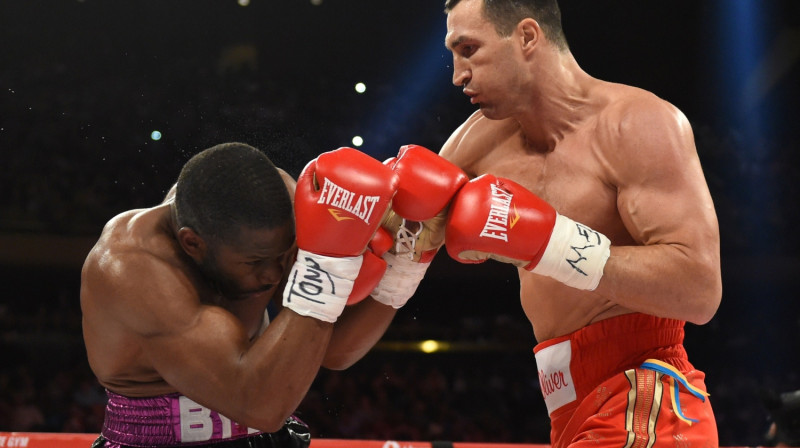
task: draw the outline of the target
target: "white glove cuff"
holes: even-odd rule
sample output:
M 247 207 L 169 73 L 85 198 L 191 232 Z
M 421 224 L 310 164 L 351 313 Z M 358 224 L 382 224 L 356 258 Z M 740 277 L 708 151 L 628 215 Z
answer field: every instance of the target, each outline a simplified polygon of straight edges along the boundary
M 330 257 L 316 254 L 300 249 L 297 255 L 297 259 L 292 268 L 283 296 L 283 305 L 301 315 L 313 317 L 326 322 L 335 322 L 344 308 L 362 264 L 363 256 L 349 257 Z
M 431 262 L 425 263 L 415 262 L 409 258 L 408 254 L 402 255 L 396 255 L 388 252 L 383 255 L 383 259 L 387 262 L 387 268 L 385 273 L 376 287 L 370 295 L 376 300 L 381 303 L 392 307 L 398 309 L 405 305 L 415 292 Z
M 598 285 L 602 276 L 605 264 L 610 255 L 610 240 L 604 235 L 586 226 L 561 215 L 557 215 L 555 225 L 549 242 L 541 259 L 531 272 L 551 277 L 569 286 L 584 290 L 594 290 Z

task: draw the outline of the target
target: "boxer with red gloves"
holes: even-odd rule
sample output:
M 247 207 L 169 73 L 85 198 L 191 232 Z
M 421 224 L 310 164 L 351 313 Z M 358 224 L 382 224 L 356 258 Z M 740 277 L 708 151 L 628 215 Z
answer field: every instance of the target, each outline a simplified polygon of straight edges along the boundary
M 425 147 L 417 145 L 406 145 L 400 148 L 398 155 L 384 162 L 399 176 L 398 189 L 387 217 L 381 227 L 394 237 L 394 246 L 382 255 L 387 265 L 386 272 L 371 295 L 375 300 L 395 308 L 401 308 L 415 292 L 436 253 L 444 243 L 444 223 L 451 199 L 468 180 L 467 175 L 459 168 Z
M 454 201 L 446 227 L 446 251 L 459 262 L 476 263 L 489 258 L 517 265 L 520 304 L 538 344 L 533 348 L 541 391 L 551 422 L 550 444 L 553 448 L 649 446 L 718 446 L 713 410 L 705 395 L 704 373 L 690 363 L 683 344 L 685 323 L 705 324 L 715 315 L 722 296 L 718 220 L 702 169 L 689 120 L 678 108 L 649 91 L 599 79 L 584 71 L 567 44 L 557 0 L 446 0 L 446 45 L 452 54 L 452 81 L 477 109 L 448 137 L 439 154 L 465 171 L 473 180 L 462 188 Z
M 347 303 L 361 268 L 366 247 L 378 229 L 397 187 L 398 177 L 392 170 L 374 159 L 352 148 L 341 148 L 321 155 L 307 165 L 298 179 L 295 197 L 298 254 L 283 295 L 284 306 L 298 313 L 329 322 L 335 322 Z
M 453 202 L 446 224 L 446 245 L 449 256 L 463 263 L 478 263 L 491 259 L 510 263 L 535 273 L 551 277 L 571 287 L 587 290 L 595 290 L 603 273 L 603 268 L 610 254 L 610 241 L 606 236 L 586 226 L 559 214 L 546 202 L 513 181 L 486 174 L 471 181 L 463 187 Z
M 368 243 L 378 253 L 389 248 L 393 240 L 379 227 L 397 187 L 398 177 L 388 166 L 354 149 L 344 148 L 322 154 L 305 168 L 298 184 L 259 150 L 241 143 L 226 143 L 209 148 L 193 156 L 183 167 L 177 182 L 160 205 L 126 211 L 111 219 L 84 263 L 81 279 L 81 306 L 88 363 L 109 396 L 102 433 L 93 447 L 142 446 L 259 446 L 290 438 L 292 446 L 308 447 L 310 434 L 306 426 L 290 415 L 298 408 L 321 366 L 340 370 L 356 362 L 380 339 L 396 311 L 372 300 L 343 309 L 361 281 L 370 291 L 383 274 L 382 260 L 373 254 L 366 258 L 380 263 L 362 262 Z M 266 308 L 283 297 L 285 306 L 271 317 Z

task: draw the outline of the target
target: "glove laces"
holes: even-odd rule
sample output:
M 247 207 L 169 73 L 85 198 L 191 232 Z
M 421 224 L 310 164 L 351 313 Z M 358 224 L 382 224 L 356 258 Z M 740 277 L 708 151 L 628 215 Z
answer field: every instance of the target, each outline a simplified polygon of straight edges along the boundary
M 423 229 L 423 225 L 419 222 L 419 228 L 413 233 L 406 225 L 407 221 L 404 217 L 397 231 L 395 242 L 395 254 L 407 256 L 408 260 L 413 260 L 416 248 L 416 243 Z

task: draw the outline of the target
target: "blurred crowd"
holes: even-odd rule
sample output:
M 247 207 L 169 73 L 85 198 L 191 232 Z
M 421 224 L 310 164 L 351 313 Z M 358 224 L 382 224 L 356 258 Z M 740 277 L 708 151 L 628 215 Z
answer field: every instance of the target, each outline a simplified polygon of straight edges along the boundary
M 415 143 L 437 150 L 449 133 L 470 111 L 452 112 L 444 101 L 425 106 L 425 114 L 393 120 L 391 116 L 414 108 L 417 101 L 395 93 L 388 86 L 370 85 L 369 95 L 357 96 L 350 80 L 283 73 L 268 76 L 240 60 L 223 63 L 216 58 L 175 58 L 156 65 L 131 53 L 122 58 L 109 50 L 107 63 L 122 69 L 105 73 L 79 69 L 84 64 L 95 67 L 96 62 L 71 59 L 57 62 L 30 60 L 0 67 L 0 86 L 11 86 L 0 91 L 0 146 L 3 150 L 4 168 L 0 181 L 0 229 L 70 234 L 96 234 L 109 217 L 122 210 L 153 205 L 163 197 L 186 160 L 199 151 L 215 144 L 237 140 L 261 148 L 281 167 L 296 176 L 307 162 L 322 152 L 353 145 L 352 138 L 358 134 L 366 140 L 362 150 L 382 160 L 396 153 L 401 145 Z M 160 141 L 150 138 L 153 131 L 161 133 Z M 128 75 L 125 66 L 137 71 L 137 76 Z
M 351 92 L 332 95 L 333 85 L 350 84 L 330 78 L 299 79 L 300 89 L 285 89 L 280 82 L 266 83 L 247 67 L 222 70 L 211 61 L 177 60 L 159 65 L 150 76 L 134 77 L 110 74 L 97 83 L 66 63 L 53 64 L 33 61 L 29 67 L 0 67 L 0 85 L 12 87 L 0 92 L 0 146 L 3 150 L 4 168 L 0 181 L 0 230 L 95 235 L 109 217 L 128 208 L 149 206 L 161 200 L 186 160 L 201 149 L 226 141 L 242 141 L 263 149 L 280 166 L 296 176 L 307 161 L 324 151 L 351 145 L 350 138 L 362 131 L 369 135 L 363 150 L 379 158 L 389 157 L 403 144 L 417 143 L 437 151 L 452 130 L 471 112 L 465 106 L 457 91 L 444 86 L 441 99 L 426 106 L 424 113 L 402 121 L 387 120 L 378 131 L 360 127 L 386 103 L 399 110 L 411 110 L 413 101 L 396 92 L 390 101 L 390 86 L 374 86 L 373 107 Z M 721 223 L 723 256 L 754 252 L 789 255 L 800 246 L 800 234 L 792 230 L 800 215 L 796 202 L 800 192 L 797 143 L 775 134 L 755 139 L 736 128 L 719 128 L 707 123 L 694 122 L 697 145 Z M 153 129 L 164 135 L 160 141 L 149 138 Z M 129 58 L 116 63 L 135 66 L 139 63 Z
M 153 205 L 165 195 L 184 161 L 201 149 L 223 141 L 244 141 L 266 150 L 276 163 L 295 175 L 317 153 L 348 144 L 361 122 L 376 112 L 354 95 L 339 94 L 336 78 L 307 75 L 295 80 L 300 89 L 287 89 L 280 83 L 263 83 L 263 73 L 243 60 L 225 61 L 178 57 L 153 65 L 135 53 L 104 62 L 119 69 L 88 75 L 78 67 L 91 61 L 32 59 L 0 67 L 0 144 L 4 160 L 0 181 L 0 232 L 94 236 L 111 216 L 126 209 Z M 343 372 L 322 371 L 297 413 L 318 437 L 513 442 L 547 442 L 548 424 L 532 353 L 532 333 L 513 302 L 515 284 L 506 285 L 512 306 L 490 312 L 449 308 L 431 316 L 422 303 L 439 301 L 438 292 L 422 288 L 410 307 L 403 309 L 381 345 L 357 365 Z M 0 311 L 0 431 L 99 432 L 106 398 L 88 367 L 82 343 L 78 290 L 78 269 L 54 270 L 9 266 L 1 273 L 5 291 Z M 696 141 L 721 223 L 724 257 L 754 254 L 791 257 L 800 246 L 794 224 L 799 221 L 797 143 L 778 136 L 759 138 L 755 143 L 737 130 L 695 122 Z M 795 363 L 784 371 L 754 375 L 750 364 L 731 357 L 759 343 L 730 336 L 735 332 L 715 318 L 709 326 L 687 328 L 687 345 L 698 366 L 707 372 L 723 445 L 758 445 L 770 420 L 757 392 L 763 389 L 790 390 L 800 385 Z M 444 100 L 426 106 L 425 115 L 387 123 L 367 141 L 377 156 L 388 156 L 401 144 L 418 143 L 436 149 L 469 111 Z M 466 344 L 463 350 L 429 355 L 388 344 L 435 338 Z M 470 298 L 468 284 L 456 299 L 486 301 L 486 297 Z M 124 68 L 146 66 L 136 77 L 126 76 Z M 390 86 L 375 86 L 378 96 L 392 94 Z M 392 103 L 399 110 L 413 107 L 399 99 Z M 149 139 L 152 129 L 162 132 L 162 140 Z M 391 140 L 401 134 L 414 137 L 409 141 Z

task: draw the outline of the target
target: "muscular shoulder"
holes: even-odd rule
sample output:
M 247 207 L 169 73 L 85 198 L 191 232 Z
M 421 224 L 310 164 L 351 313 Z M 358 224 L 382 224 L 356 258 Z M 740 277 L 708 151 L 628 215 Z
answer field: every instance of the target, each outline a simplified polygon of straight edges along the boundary
M 143 210 L 135 210 L 118 215 L 107 224 L 100 238 L 87 257 L 82 270 L 81 287 L 81 302 L 85 313 L 101 314 L 108 319 L 115 319 L 141 334 L 148 334 L 160 327 L 153 317 L 175 315 L 165 311 L 174 306 L 182 306 L 183 300 L 165 300 L 166 296 L 177 298 L 195 298 L 197 294 L 178 257 L 165 236 L 161 235 L 147 235 L 147 230 L 140 228 L 147 223 L 136 222 Z M 154 313 L 154 309 L 163 309 L 165 313 Z M 159 245 L 164 247 L 158 251 L 152 248 Z
M 512 120 L 491 120 L 485 117 L 481 111 L 477 110 L 453 132 L 441 149 L 440 155 L 460 167 L 473 177 L 476 173 L 476 164 L 486 155 L 487 149 L 496 146 L 497 142 L 518 129 L 518 125 Z
M 113 218 L 104 226 L 99 239 L 92 253 L 115 254 L 121 253 L 130 254 L 144 254 L 151 255 L 157 258 L 165 256 L 160 253 L 167 245 L 163 244 L 170 239 L 165 224 L 170 210 L 168 205 L 163 205 L 147 209 L 135 209 L 121 213 Z
M 119 214 L 107 222 L 102 231 L 98 240 L 89 253 L 84 263 L 83 268 L 84 273 L 89 272 L 101 272 L 107 269 L 114 269 L 114 266 L 109 266 L 109 261 L 116 258 L 121 258 L 123 254 L 136 249 L 131 242 L 132 237 L 130 227 L 132 220 L 140 210 L 131 210 Z
M 616 86 L 617 90 L 608 104 L 598 115 L 597 126 L 598 143 L 607 162 L 625 177 L 636 172 L 645 173 L 639 169 L 643 166 L 668 165 L 677 158 L 682 158 L 689 154 L 695 153 L 694 142 L 690 124 L 682 112 L 673 105 L 650 92 L 629 86 Z
M 675 134 L 679 135 L 689 130 L 689 124 L 686 118 L 680 110 L 670 103 L 647 91 L 629 86 L 619 86 L 617 93 L 599 115 L 598 125 L 606 138 L 611 139 L 616 143 L 634 147 Z

